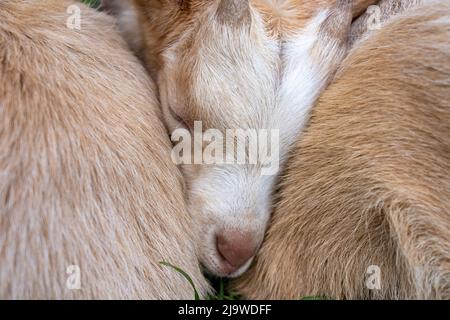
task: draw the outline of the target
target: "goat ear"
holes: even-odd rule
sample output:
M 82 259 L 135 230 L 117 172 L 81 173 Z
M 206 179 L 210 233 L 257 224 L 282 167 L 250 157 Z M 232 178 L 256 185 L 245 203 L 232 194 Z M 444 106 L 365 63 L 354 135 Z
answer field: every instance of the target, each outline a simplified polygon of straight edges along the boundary
M 235 25 L 238 26 L 244 24 L 248 24 L 251 20 L 249 0 L 221 0 L 221 1 L 218 7 L 217 14 L 217 19 L 221 22 L 225 24 Z

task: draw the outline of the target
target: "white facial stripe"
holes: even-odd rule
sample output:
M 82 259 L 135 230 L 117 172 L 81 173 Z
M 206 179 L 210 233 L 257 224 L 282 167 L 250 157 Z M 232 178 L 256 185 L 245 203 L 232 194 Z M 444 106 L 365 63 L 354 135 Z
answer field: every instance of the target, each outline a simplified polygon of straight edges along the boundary
M 319 27 L 326 17 L 326 12 L 321 12 L 312 21 L 309 25 L 296 36 L 284 42 L 283 47 L 282 59 L 283 63 L 283 73 L 281 85 L 278 95 L 278 110 L 273 118 L 274 126 L 279 126 L 280 132 L 281 144 L 283 148 L 282 152 L 285 153 L 291 144 L 294 142 L 308 120 L 309 113 L 315 101 L 320 93 L 326 79 L 327 74 L 321 74 L 320 70 L 311 56 L 311 52 L 319 37 Z

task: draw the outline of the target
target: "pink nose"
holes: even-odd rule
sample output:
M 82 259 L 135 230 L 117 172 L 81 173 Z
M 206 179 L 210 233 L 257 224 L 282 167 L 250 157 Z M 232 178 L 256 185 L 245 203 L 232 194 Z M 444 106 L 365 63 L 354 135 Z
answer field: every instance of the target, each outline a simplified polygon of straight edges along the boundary
M 250 233 L 235 232 L 225 232 L 217 234 L 217 249 L 219 253 L 225 261 L 225 268 L 227 273 L 232 273 L 236 271 L 243 265 L 251 258 L 253 257 L 256 251 L 256 246 L 252 236 Z

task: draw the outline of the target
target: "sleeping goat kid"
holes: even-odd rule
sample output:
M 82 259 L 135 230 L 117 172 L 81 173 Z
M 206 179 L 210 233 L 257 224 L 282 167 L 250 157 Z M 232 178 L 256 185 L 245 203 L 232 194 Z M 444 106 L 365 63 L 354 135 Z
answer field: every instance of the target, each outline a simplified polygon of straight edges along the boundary
M 109 17 L 86 7 L 78 2 L 63 0 L 1 0 L 0 5 L 0 299 L 66 299 L 111 298 L 162 299 L 177 298 L 192 299 L 194 295 L 189 283 L 179 274 L 160 265 L 159 261 L 167 261 L 184 269 L 194 280 L 199 291 L 205 293 L 207 286 L 199 268 L 194 248 L 194 238 L 184 203 L 181 178 L 170 158 L 170 143 L 161 120 L 154 88 L 144 69 L 128 50 Z M 79 14 L 81 24 L 77 27 L 71 19 L 73 14 Z
M 333 82 L 321 97 L 312 114 L 311 121 L 302 138 L 298 141 L 281 184 L 281 189 L 272 222 L 253 269 L 235 285 L 246 298 L 270 298 L 295 299 L 311 295 L 324 295 L 330 298 L 362 299 L 425 298 L 450 299 L 450 3 L 446 1 L 425 1 L 430 3 L 413 7 L 389 20 L 378 30 L 374 29 L 360 40 L 346 59 Z M 408 1 L 380 3 L 381 23 L 390 8 L 398 11 Z
M 191 0 L 135 0 L 127 5 L 121 0 L 105 0 L 106 7 L 123 10 L 129 18 L 138 15 L 140 34 L 127 32 L 124 34 L 135 34 L 143 40 L 141 51 L 149 70 L 157 80 L 166 124 L 171 132 L 180 127 L 195 136 L 195 121 L 201 122 L 201 132 L 220 132 L 229 140 L 228 131 L 242 129 L 234 137 L 239 141 L 245 141 L 249 130 L 267 130 L 277 135 L 268 147 L 259 149 L 258 161 L 244 165 L 236 163 L 186 164 L 182 166 L 187 185 L 189 208 L 201 236 L 200 255 L 202 263 L 213 273 L 220 276 L 238 276 L 248 268 L 263 238 L 271 210 L 271 197 L 277 177 L 278 167 L 283 164 L 286 154 L 307 121 L 310 108 L 345 55 L 352 14 L 352 1 L 346 0 L 307 1 L 303 0 L 215 0 L 211 1 Z M 261 161 L 261 152 L 272 154 L 276 169 L 266 175 L 267 163 Z M 371 1 L 355 1 L 353 9 L 358 12 Z M 234 158 L 235 149 L 225 148 L 224 157 Z M 201 143 L 200 148 L 204 153 L 209 143 Z M 118 22 L 129 26 L 120 14 Z M 250 158 L 251 149 L 248 145 L 246 157 Z M 136 39 L 129 39 L 135 48 Z M 136 14 L 130 14 L 130 10 L 135 10 Z

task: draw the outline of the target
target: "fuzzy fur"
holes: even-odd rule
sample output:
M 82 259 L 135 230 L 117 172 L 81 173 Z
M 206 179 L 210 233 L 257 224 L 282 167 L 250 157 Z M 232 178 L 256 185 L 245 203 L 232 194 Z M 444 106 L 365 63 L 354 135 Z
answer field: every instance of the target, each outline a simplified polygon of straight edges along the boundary
M 134 0 L 134 5 L 138 14 L 143 56 L 148 68 L 157 81 L 165 120 L 170 132 L 179 126 L 190 130 L 194 121 L 202 121 L 204 130 L 215 129 L 223 132 L 227 129 L 271 129 L 280 130 L 280 163 L 282 166 L 289 150 L 308 119 L 310 109 L 326 85 L 347 52 L 347 43 L 353 11 L 359 12 L 363 6 L 374 1 L 324 0 L 318 1 L 282 0 L 216 0 L 212 1 Z M 196 166 L 189 165 L 182 168 L 186 180 L 189 205 L 195 224 L 202 228 L 200 246 L 200 259 L 211 273 L 222 276 L 236 276 L 245 271 L 250 261 L 231 274 L 225 270 L 223 258 L 217 253 L 216 242 L 217 235 L 246 233 L 252 244 L 261 244 L 271 209 L 271 197 L 277 176 L 261 177 L 261 166 L 226 165 Z M 122 0 L 103 0 L 112 3 Z
M 335 80 L 325 92 L 315 107 L 308 127 L 291 154 L 291 159 L 282 179 L 274 214 L 264 243 L 250 272 L 234 284 L 235 288 L 248 299 L 295 299 L 312 295 L 324 295 L 334 299 L 450 298 L 450 6 L 449 1 L 426 1 L 431 3 L 412 8 L 385 22 L 382 28 L 374 31 L 358 43 L 344 62 Z M 381 290 L 369 290 L 365 285 L 368 267 L 378 265 L 381 271 Z
M 189 283 L 178 273 L 158 263 L 164 260 L 180 267 L 193 278 L 200 293 L 205 293 L 208 287 L 198 265 L 194 247 L 195 235 L 184 204 L 181 176 L 170 158 L 171 145 L 162 122 L 153 84 L 142 67 L 129 51 L 116 30 L 112 19 L 77 2 L 66 0 L 40 0 L 30 1 L 2 0 L 0 6 L 0 298 L 67 299 L 106 298 L 169 299 L 192 299 L 194 295 Z M 81 272 L 81 290 L 66 289 L 66 269 L 71 265 L 79 265 Z M 66 28 L 67 8 L 74 3 L 81 8 L 81 31 Z

